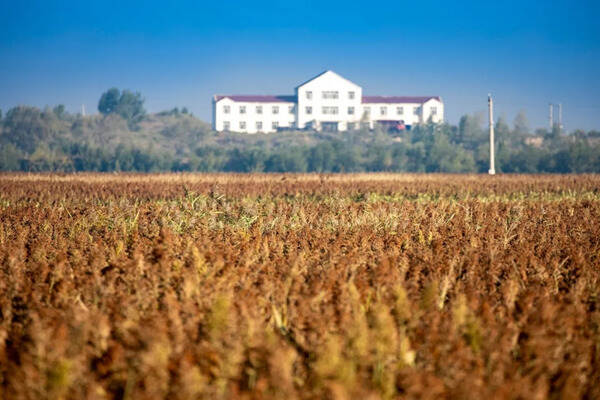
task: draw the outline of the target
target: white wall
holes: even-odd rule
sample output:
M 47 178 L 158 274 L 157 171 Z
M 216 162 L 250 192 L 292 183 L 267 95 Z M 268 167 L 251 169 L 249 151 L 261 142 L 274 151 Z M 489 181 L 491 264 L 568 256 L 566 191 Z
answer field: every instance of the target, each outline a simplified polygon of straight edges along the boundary
M 433 98 L 422 104 L 418 103 L 362 103 L 362 88 L 350 81 L 331 71 L 327 71 L 296 88 L 297 103 L 287 102 L 236 102 L 226 96 L 218 101 L 213 98 L 213 129 L 220 131 L 225 130 L 225 121 L 229 122 L 229 130 L 237 132 L 258 133 L 256 122 L 262 122 L 261 132 L 269 133 L 278 130 L 272 126 L 275 121 L 279 127 L 293 127 L 302 129 L 311 126 L 316 129 L 320 129 L 323 122 L 337 122 L 339 131 L 347 130 L 348 123 L 353 123 L 358 128 L 363 120 L 366 108 L 371 109 L 366 119 L 372 129 L 376 120 L 402 120 L 408 125 L 414 125 L 428 121 L 430 117 L 435 122 L 444 122 L 444 104 L 440 101 Z M 338 92 L 338 99 L 323 98 L 323 92 Z M 337 114 L 328 114 L 324 113 L 323 107 L 337 107 Z M 273 106 L 279 106 L 279 114 L 273 114 Z M 246 106 L 245 114 L 240 113 L 240 106 Z M 262 114 L 257 113 L 256 106 L 262 106 Z M 397 113 L 397 107 L 403 107 L 403 114 Z M 223 110 L 226 106 L 231 110 L 227 115 Z M 312 114 L 307 114 L 307 107 L 312 107 Z M 349 114 L 349 107 L 354 107 L 354 114 Z M 381 107 L 386 108 L 386 115 L 381 114 Z M 307 92 L 312 93 L 312 98 L 308 99 Z M 354 92 L 354 98 L 350 98 L 349 92 Z M 437 112 L 432 115 L 432 108 L 436 108 Z M 240 127 L 240 122 L 245 122 L 245 127 Z M 293 107 L 293 112 L 289 112 L 289 107 Z M 413 113 L 416 106 L 418 114 Z
M 374 122 L 380 120 L 403 120 L 408 125 L 413 125 L 420 122 L 421 104 L 417 103 L 364 103 L 362 106 L 363 113 L 366 117 L 366 118 L 370 123 L 372 129 L 374 126 Z M 415 107 L 419 110 L 419 114 L 415 116 L 414 111 Z M 381 114 L 381 108 L 386 109 L 386 115 Z M 399 114 L 397 108 L 402 106 L 402 114 Z M 367 109 L 371 111 L 366 113 Z
M 444 106 L 443 102 L 439 101 L 436 99 L 431 99 L 424 103 L 422 108 L 423 108 L 422 122 L 427 122 L 431 116 L 432 122 L 440 123 L 444 121 Z M 432 114 L 432 109 L 435 108 L 437 112 L 434 114 Z
M 406 125 L 414 125 L 426 122 L 431 117 L 433 122 L 443 122 L 443 116 L 444 112 L 443 103 L 435 99 L 431 99 L 422 104 L 420 103 L 362 103 L 362 112 L 366 119 L 370 123 L 370 127 L 373 128 L 377 120 L 403 120 Z M 398 107 L 402 107 L 402 113 L 398 113 Z M 380 112 L 383 107 L 385 110 L 385 115 Z M 436 113 L 432 114 L 432 108 L 436 108 Z M 367 109 L 370 111 L 366 114 Z M 417 113 L 414 112 L 416 108 Z
M 216 116 L 214 126 L 217 131 L 221 131 L 225 130 L 225 122 L 229 122 L 229 131 L 235 132 L 258 133 L 257 122 L 262 122 L 262 128 L 260 131 L 266 133 L 274 132 L 278 129 L 273 127 L 273 122 L 277 123 L 279 127 L 293 127 L 295 122 L 295 104 L 288 102 L 236 102 L 228 98 L 223 98 L 215 103 L 215 114 Z M 245 113 L 240 113 L 240 107 L 245 107 Z M 262 107 L 262 113 L 257 113 L 257 107 Z M 273 113 L 273 107 L 278 107 L 278 113 Z M 229 113 L 225 113 L 225 107 L 229 106 Z M 245 123 L 245 128 L 240 125 L 241 122 Z M 293 109 L 290 114 L 290 107 Z
M 298 128 L 304 128 L 313 121 L 317 124 L 316 128 L 318 129 L 322 122 L 338 122 L 338 130 L 345 130 L 348 122 L 356 122 L 360 121 L 361 113 L 362 88 L 331 71 L 327 71 L 314 79 L 296 88 L 296 92 L 298 100 Z M 323 98 L 323 91 L 338 91 L 338 99 L 327 99 Z M 324 114 L 323 107 L 337 107 L 338 114 Z M 306 107 L 312 107 L 312 114 L 307 114 Z M 354 107 L 354 114 L 349 114 L 349 107 Z M 350 98 L 349 92 L 354 92 L 354 99 Z M 312 92 L 312 98 L 308 98 L 307 92 Z

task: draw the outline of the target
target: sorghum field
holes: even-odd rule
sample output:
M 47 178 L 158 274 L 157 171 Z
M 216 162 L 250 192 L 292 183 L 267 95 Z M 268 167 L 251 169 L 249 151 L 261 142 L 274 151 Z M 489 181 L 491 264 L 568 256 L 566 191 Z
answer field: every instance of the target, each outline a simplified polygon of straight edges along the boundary
M 600 399 L 600 175 L 566 176 L 338 175 L 4 175 L 0 176 L 0 399 L 184 399 L 207 398 L 361 399 L 418 398 L 477 399 Z

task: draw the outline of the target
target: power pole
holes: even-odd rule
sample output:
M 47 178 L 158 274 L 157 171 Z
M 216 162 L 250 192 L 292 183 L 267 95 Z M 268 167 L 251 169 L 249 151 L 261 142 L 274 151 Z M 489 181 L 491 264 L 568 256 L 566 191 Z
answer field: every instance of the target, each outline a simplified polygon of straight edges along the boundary
M 489 120 L 489 130 L 490 152 L 490 164 L 489 175 L 495 175 L 495 162 L 494 139 L 494 133 L 493 110 L 493 102 L 491 94 L 488 94 L 488 98 Z

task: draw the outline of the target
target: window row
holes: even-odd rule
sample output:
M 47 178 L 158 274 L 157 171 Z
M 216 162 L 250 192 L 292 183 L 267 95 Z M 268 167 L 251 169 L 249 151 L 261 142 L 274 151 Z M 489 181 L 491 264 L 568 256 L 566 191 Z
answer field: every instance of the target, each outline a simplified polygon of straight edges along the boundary
M 379 115 L 383 116 L 388 115 L 388 107 L 382 106 L 380 107 L 379 108 Z M 404 107 L 402 106 L 397 106 L 396 109 L 396 114 L 399 115 L 404 115 Z M 422 108 L 418 106 L 414 106 L 416 107 L 413 107 L 413 115 L 417 115 L 416 116 L 420 115 L 421 109 Z M 430 114 L 433 115 L 437 115 L 437 107 L 431 107 L 430 110 Z M 364 107 L 364 111 L 367 115 L 371 113 L 371 107 Z
M 339 112 L 339 108 L 335 106 L 323 106 L 322 109 L 322 114 L 324 114 L 337 115 Z M 305 113 L 309 115 L 313 114 L 312 113 L 313 108 L 312 106 L 309 106 L 305 107 Z M 347 111 L 348 115 L 353 115 L 355 112 L 355 107 L 348 107 Z
M 321 93 L 322 99 L 339 99 L 339 92 L 337 91 L 322 91 Z M 351 100 L 356 98 L 355 97 L 355 92 L 353 91 L 348 91 L 347 94 L 347 98 Z M 306 91 L 306 99 L 311 100 L 313 97 L 313 92 L 311 91 Z
M 258 120 L 255 124 L 255 129 L 259 131 L 263 130 L 263 122 Z M 224 121 L 223 124 L 223 129 L 227 131 L 231 129 L 231 125 L 230 121 Z M 247 123 L 244 121 L 240 121 L 239 124 L 239 129 L 242 130 L 246 130 L 247 128 Z M 275 130 L 279 128 L 279 122 L 275 121 L 273 121 L 270 128 L 275 129 Z
M 338 107 L 332 106 L 322 106 L 322 114 L 338 114 L 339 112 Z M 379 108 L 379 115 L 383 116 L 388 115 L 388 107 L 383 106 Z M 396 109 L 396 115 L 404 115 L 404 107 L 399 105 Z M 347 107 L 347 115 L 355 115 L 355 107 Z M 311 115 L 313 110 L 313 106 L 308 106 L 304 108 L 306 114 Z M 413 115 L 419 115 L 422 107 L 413 107 Z M 437 107 L 431 107 L 430 110 L 431 115 L 437 115 Z M 366 106 L 368 107 L 364 107 L 364 111 L 367 115 L 371 113 L 371 107 Z
M 338 114 L 338 107 L 329 107 L 325 106 L 321 109 L 323 114 Z M 388 115 L 388 107 L 382 106 L 379 109 L 379 115 Z M 396 106 L 396 115 L 404 115 L 404 106 Z M 419 115 L 422 107 L 415 106 L 413 109 L 413 115 Z M 273 114 L 279 114 L 280 106 L 272 106 L 271 110 Z M 231 111 L 231 106 L 226 105 L 222 108 L 225 114 L 229 114 Z M 256 106 L 255 110 L 257 114 L 263 114 L 263 106 Z M 246 114 L 246 106 L 239 106 L 239 114 Z M 437 115 L 437 107 L 430 107 L 430 115 Z M 352 116 L 355 112 L 355 107 L 348 107 L 348 114 Z M 305 107 L 306 114 L 312 114 L 312 107 L 310 106 Z M 371 107 L 367 106 L 363 110 L 367 114 L 371 114 Z M 294 112 L 294 106 L 289 106 L 288 113 L 293 114 Z
M 353 122 L 347 122 L 347 130 L 352 130 L 356 129 L 359 125 Z M 231 124 L 228 120 L 223 122 L 223 127 L 225 131 L 229 131 L 231 128 Z M 239 121 L 239 130 L 246 130 L 248 124 L 244 121 Z M 257 131 L 263 131 L 263 122 L 257 121 L 255 125 Z M 278 122 L 273 121 L 271 126 L 273 130 L 278 130 L 279 126 Z M 364 128 L 368 128 L 370 123 L 366 123 L 361 123 L 360 126 Z
M 223 111 L 226 115 L 227 114 L 231 113 L 231 106 L 227 105 L 223 105 Z M 279 114 L 280 108 L 279 106 L 272 106 L 271 109 L 272 114 Z M 255 109 L 256 114 L 263 114 L 263 106 L 256 106 Z M 239 106 L 239 113 L 242 114 L 246 114 L 247 108 L 247 106 Z M 288 109 L 288 113 L 293 115 L 294 111 L 294 106 L 289 106 Z

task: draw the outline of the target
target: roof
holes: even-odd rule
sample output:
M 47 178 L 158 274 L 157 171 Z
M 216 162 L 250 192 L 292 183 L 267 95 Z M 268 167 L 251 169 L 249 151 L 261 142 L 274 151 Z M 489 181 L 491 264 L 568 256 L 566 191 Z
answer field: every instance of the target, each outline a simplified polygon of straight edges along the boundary
M 215 95 L 215 101 L 219 101 L 225 98 L 228 98 L 236 102 L 262 102 L 266 103 L 279 102 L 283 102 L 296 103 L 296 96 L 292 95 Z
M 316 75 L 296 86 L 295 89 L 297 89 L 327 73 L 331 73 L 345 81 L 349 82 L 353 85 L 358 86 L 357 84 L 343 77 L 335 72 L 331 70 L 326 70 Z
M 441 102 L 441 98 L 438 96 L 362 96 L 362 103 L 413 103 L 422 104 L 432 99 L 437 100 Z
M 290 103 L 296 103 L 297 100 L 295 95 L 216 95 L 215 98 L 217 102 L 225 98 L 231 99 L 235 102 L 248 102 L 271 103 L 283 102 Z M 401 104 L 403 103 L 422 104 L 432 99 L 442 102 L 440 96 L 362 96 L 362 103 L 386 103 Z
M 296 86 L 296 88 L 298 88 L 315 79 L 321 76 L 330 71 L 331 70 L 326 70 L 312 77 Z

